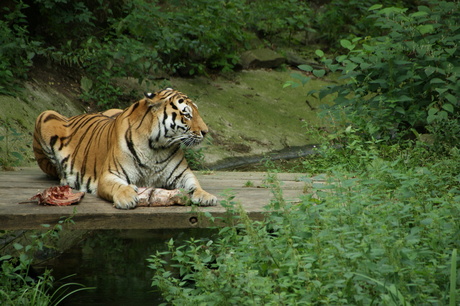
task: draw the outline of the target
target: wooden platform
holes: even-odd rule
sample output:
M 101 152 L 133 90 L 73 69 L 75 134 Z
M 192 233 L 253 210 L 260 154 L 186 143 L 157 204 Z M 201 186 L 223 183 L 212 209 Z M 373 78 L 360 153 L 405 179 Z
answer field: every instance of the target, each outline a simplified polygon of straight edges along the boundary
M 21 229 L 33 229 L 42 228 L 41 224 L 56 225 L 63 217 L 72 216 L 75 224 L 72 228 L 79 229 L 141 229 L 209 227 L 210 223 L 202 212 L 208 212 L 214 217 L 223 217 L 226 211 L 220 204 L 214 207 L 171 206 L 167 207 L 141 207 L 131 210 L 121 210 L 113 208 L 112 204 L 88 193 L 79 204 L 65 207 L 47 206 L 41 206 L 32 203 L 24 204 L 18 204 L 19 202 L 26 201 L 37 193 L 49 187 L 58 185 L 57 181 L 50 179 L 37 168 L 25 168 L 19 171 L 5 172 L 0 172 L 0 229 L 6 230 Z M 222 200 L 228 199 L 228 195 L 235 195 L 234 201 L 240 202 L 252 219 L 262 219 L 265 211 L 264 207 L 269 203 L 272 193 L 270 189 L 265 187 L 266 173 L 250 172 L 218 172 L 204 173 L 196 172 L 202 187 Z M 305 189 L 305 182 L 299 180 L 304 174 L 293 174 L 281 173 L 276 175 L 281 183 L 285 200 L 296 201 Z

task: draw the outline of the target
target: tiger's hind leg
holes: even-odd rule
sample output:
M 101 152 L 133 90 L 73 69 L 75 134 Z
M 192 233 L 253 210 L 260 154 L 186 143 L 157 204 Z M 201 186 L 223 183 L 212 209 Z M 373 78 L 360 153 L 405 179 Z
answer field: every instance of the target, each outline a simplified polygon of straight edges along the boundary
M 64 125 L 67 121 L 67 118 L 54 111 L 45 111 L 37 117 L 35 125 L 33 141 L 33 150 L 37 162 L 42 171 L 51 176 L 56 178 L 60 178 L 60 171 L 58 170 L 59 160 L 56 154 L 56 144 L 59 138 L 64 136 L 66 134 Z

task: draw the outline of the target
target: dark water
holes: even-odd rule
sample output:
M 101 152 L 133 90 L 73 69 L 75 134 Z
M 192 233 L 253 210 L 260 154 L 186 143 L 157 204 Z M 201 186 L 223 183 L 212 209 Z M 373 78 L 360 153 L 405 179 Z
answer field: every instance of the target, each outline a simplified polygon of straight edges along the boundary
M 148 268 L 147 258 L 158 251 L 163 251 L 167 249 L 166 242 L 173 238 L 177 245 L 191 238 L 210 238 L 216 231 L 209 229 L 193 229 L 185 230 L 100 230 L 92 232 L 85 240 L 68 250 L 53 262 L 53 274 L 57 280 L 72 274 L 77 275 L 64 279 L 66 283 L 73 282 L 80 283 L 88 287 L 97 287 L 92 290 L 85 290 L 77 293 L 66 299 L 61 305 L 157 305 L 163 302 L 160 293 L 155 291 L 155 287 L 151 287 L 151 279 L 154 272 Z

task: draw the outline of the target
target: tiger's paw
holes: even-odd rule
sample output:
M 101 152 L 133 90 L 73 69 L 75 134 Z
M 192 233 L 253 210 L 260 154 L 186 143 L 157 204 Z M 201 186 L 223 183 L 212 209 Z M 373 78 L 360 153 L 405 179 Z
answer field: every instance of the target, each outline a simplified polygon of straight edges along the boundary
M 131 209 L 136 207 L 139 200 L 137 191 L 137 187 L 134 185 L 123 185 L 125 186 L 120 186 L 118 190 L 113 196 L 114 207 L 115 207 L 119 209 Z
M 213 206 L 217 205 L 218 199 L 217 201 L 217 197 L 207 192 L 202 189 L 196 189 L 193 193 L 191 199 L 192 203 L 195 204 L 202 206 Z

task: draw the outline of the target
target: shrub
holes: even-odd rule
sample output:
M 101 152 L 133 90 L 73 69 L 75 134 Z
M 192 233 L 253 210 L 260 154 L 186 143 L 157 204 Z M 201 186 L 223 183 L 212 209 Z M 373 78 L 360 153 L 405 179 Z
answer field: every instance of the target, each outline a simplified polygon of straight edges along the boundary
M 150 3 L 142 1 L 133 1 L 128 15 L 115 25 L 117 33 L 128 33 L 157 53 L 161 64 L 161 68 L 173 73 L 182 70 L 187 75 L 200 74 L 204 73 L 206 68 L 225 70 L 233 69 L 238 60 L 238 49 L 246 42 L 246 35 L 243 30 L 245 22 L 241 13 L 244 1 L 240 0 L 231 2 L 210 0 L 202 0 L 198 1 L 181 1 L 180 5 L 170 4 L 164 9 L 159 6 L 157 1 Z
M 375 0 L 332 0 L 327 4 L 320 7 L 317 10 L 312 24 L 318 34 L 318 40 L 326 43 L 331 49 L 337 50 L 341 48 L 339 41 L 342 39 L 350 39 L 350 37 L 365 36 L 374 36 L 382 33 L 381 28 L 375 25 L 372 19 L 366 18 L 368 14 L 367 8 L 375 4 L 381 4 L 385 6 L 394 6 L 403 7 L 404 5 L 414 7 L 413 1 Z
M 284 201 L 277 179 L 270 173 L 266 183 L 273 188 L 274 198 L 270 204 L 264 221 L 251 221 L 242 207 L 230 198 L 222 203 L 228 209 L 227 227 L 221 228 L 217 237 L 205 240 L 193 240 L 178 246 L 171 239 L 168 251 L 155 254 L 149 258 L 150 266 L 155 272 L 152 284 L 160 289 L 169 304 L 244 305 L 295 305 L 299 304 L 318 305 L 328 304 L 353 305 L 389 304 L 394 305 L 427 304 L 455 304 L 458 288 L 456 251 L 460 246 L 460 214 L 458 203 L 460 199 L 459 150 L 453 149 L 449 156 L 435 158 L 429 162 L 422 146 L 407 152 L 401 152 L 395 146 L 386 160 L 376 150 L 368 152 L 370 162 L 351 173 L 345 168 L 330 167 L 330 175 L 320 177 L 323 184 L 304 178 L 312 190 L 297 203 Z M 347 164 L 348 156 L 340 160 Z
M 351 40 L 341 40 L 341 45 L 349 50 L 348 54 L 336 57 L 335 61 L 325 58 L 323 52 L 317 50 L 317 55 L 322 56 L 324 64 L 333 72 L 338 72 L 342 74 L 343 83 L 308 93 L 319 94 L 320 98 L 330 94 L 336 94 L 334 105 L 325 108 L 337 118 L 341 118 L 345 112 L 348 122 L 372 137 L 398 141 L 416 131 L 425 132 L 431 125 L 435 126 L 447 121 L 458 129 L 460 108 L 457 97 L 459 92 L 460 50 L 456 45 L 460 34 L 460 6 L 459 2 L 430 1 L 430 6 L 419 6 L 416 12 L 407 15 L 406 10 L 392 7 L 386 9 L 377 4 L 369 9 L 373 12 L 369 17 L 375 19 L 376 25 L 387 32 L 385 36 L 361 38 L 357 37 Z M 301 69 L 311 72 L 316 76 L 324 75 L 325 70 L 315 70 L 305 64 Z M 303 77 L 298 77 L 304 83 L 309 80 Z
M 0 11 L 0 94 L 4 94 L 8 95 L 12 94 L 19 89 L 19 81 L 26 79 L 28 71 L 32 65 L 32 60 L 38 52 L 37 50 L 40 45 L 38 41 L 30 39 L 26 20 L 23 11 L 29 6 L 19 1 L 10 7 L 2 7 Z
M 275 44 L 278 42 L 292 44 L 294 34 L 303 32 L 306 37 L 309 32 L 314 32 L 312 25 L 314 18 L 313 12 L 306 1 L 292 0 L 287 1 L 277 0 L 271 0 L 269 1 L 253 1 L 249 2 L 246 11 L 245 11 L 248 29 L 256 34 L 260 38 L 266 40 L 271 44 Z

